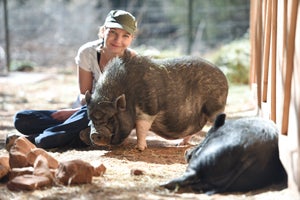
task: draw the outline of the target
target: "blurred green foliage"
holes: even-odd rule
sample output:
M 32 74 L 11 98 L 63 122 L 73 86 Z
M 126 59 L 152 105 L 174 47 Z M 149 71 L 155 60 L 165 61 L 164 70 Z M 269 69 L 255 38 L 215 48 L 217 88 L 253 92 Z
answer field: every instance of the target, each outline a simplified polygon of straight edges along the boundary
M 13 60 L 10 65 L 10 70 L 13 71 L 33 71 L 35 65 L 36 67 L 36 64 L 34 62 L 25 60 L 20 61 L 14 60 Z
M 227 77 L 230 83 L 237 84 L 248 84 L 249 82 L 250 57 L 250 42 L 248 38 L 244 38 L 242 39 L 236 40 L 219 48 L 215 53 L 213 53 L 210 59 L 213 63 L 220 67 Z
M 234 40 L 243 36 L 247 31 L 249 27 L 250 1 L 232 0 L 190 0 L 186 1 L 178 0 L 173 0 L 173 4 L 164 7 L 169 8 L 166 14 L 172 24 L 176 25 L 181 28 L 181 33 L 185 34 L 185 35 L 189 34 L 188 31 L 192 32 L 194 42 L 197 42 L 197 35 L 202 41 L 201 47 L 204 43 L 206 47 L 200 50 L 203 52 L 209 47 L 214 48 L 221 44 Z M 192 12 L 192 21 L 188 21 L 188 16 L 187 18 L 189 12 Z M 186 25 L 191 23 L 193 29 L 188 30 Z M 188 9 L 188 2 L 192 3 L 192 9 Z M 179 12 L 178 8 L 182 8 Z

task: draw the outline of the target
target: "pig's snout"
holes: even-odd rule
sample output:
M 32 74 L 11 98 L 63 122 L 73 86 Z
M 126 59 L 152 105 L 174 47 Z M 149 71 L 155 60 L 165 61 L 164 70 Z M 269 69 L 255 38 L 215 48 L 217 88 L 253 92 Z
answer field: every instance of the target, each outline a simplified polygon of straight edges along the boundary
M 100 146 L 101 145 L 106 145 L 110 144 L 110 138 L 106 137 L 105 137 L 101 134 L 97 132 L 91 133 L 91 137 L 90 135 L 93 144 Z
M 109 145 L 111 142 L 111 136 L 110 138 L 109 133 L 108 135 L 104 133 L 104 130 L 100 131 L 102 130 L 97 131 L 95 127 L 93 125 L 91 128 L 90 136 L 92 143 L 98 146 L 107 145 Z

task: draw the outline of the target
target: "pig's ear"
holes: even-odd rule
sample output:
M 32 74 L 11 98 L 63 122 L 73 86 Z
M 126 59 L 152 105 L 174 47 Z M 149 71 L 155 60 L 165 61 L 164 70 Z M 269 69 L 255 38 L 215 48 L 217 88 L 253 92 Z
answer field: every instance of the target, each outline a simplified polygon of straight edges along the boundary
M 126 109 L 126 103 L 125 94 L 123 94 L 119 96 L 115 101 L 115 108 L 116 108 L 121 111 L 125 111 Z
M 89 104 L 91 100 L 91 95 L 89 91 L 87 90 L 85 94 L 85 100 L 87 104 Z
M 225 122 L 226 114 L 224 113 L 219 114 L 216 118 L 216 119 L 214 123 L 214 128 L 218 129 L 219 127 L 223 126 Z

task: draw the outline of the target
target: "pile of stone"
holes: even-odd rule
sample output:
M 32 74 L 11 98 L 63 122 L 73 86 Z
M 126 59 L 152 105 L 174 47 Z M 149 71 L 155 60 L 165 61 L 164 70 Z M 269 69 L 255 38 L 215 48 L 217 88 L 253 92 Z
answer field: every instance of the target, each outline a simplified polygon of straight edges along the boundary
M 86 162 L 79 159 L 69 161 L 59 162 L 45 150 L 37 147 L 24 137 L 17 137 L 14 141 L 7 149 L 9 152 L 9 156 L 4 156 L 0 157 L 0 180 L 7 180 L 7 188 L 14 191 L 19 190 L 33 190 L 48 187 L 55 185 L 63 185 L 82 184 L 91 183 L 93 176 L 101 176 L 105 173 L 106 169 L 104 165 L 94 166 Z

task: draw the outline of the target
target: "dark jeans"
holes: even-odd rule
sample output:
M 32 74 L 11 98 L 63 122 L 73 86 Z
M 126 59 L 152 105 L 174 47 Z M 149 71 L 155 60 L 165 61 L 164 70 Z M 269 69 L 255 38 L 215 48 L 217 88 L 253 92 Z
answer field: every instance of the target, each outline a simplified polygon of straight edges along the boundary
M 14 121 L 14 125 L 17 130 L 21 133 L 28 136 L 33 139 L 33 141 L 37 147 L 47 149 L 51 148 L 64 147 L 75 141 L 80 143 L 79 134 L 80 131 L 88 127 L 89 120 L 87 114 L 87 108 L 88 107 L 84 106 L 76 112 L 65 121 L 58 121 L 52 118 L 51 115 L 56 110 L 26 110 L 18 112 L 15 116 Z

